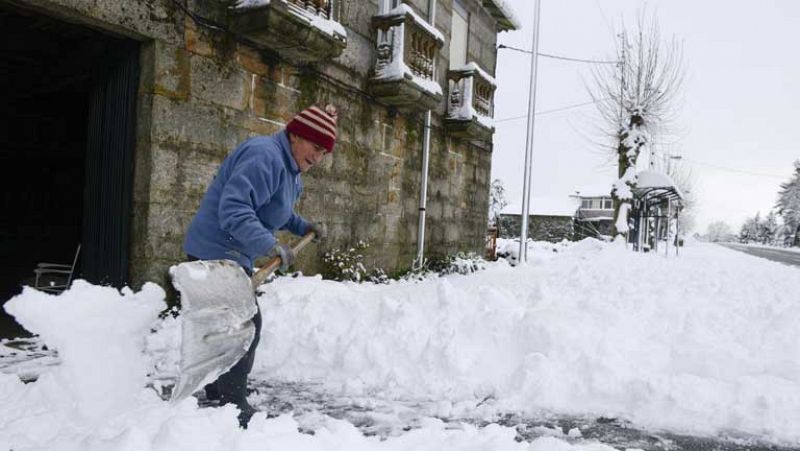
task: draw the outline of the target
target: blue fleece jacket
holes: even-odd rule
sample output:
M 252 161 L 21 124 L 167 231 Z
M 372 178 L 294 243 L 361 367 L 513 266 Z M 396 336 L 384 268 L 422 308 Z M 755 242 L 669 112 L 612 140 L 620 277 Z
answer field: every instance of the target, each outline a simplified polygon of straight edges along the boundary
M 283 130 L 273 135 L 251 138 L 241 144 L 225 159 L 205 195 L 199 209 L 189 227 L 184 244 L 184 251 L 189 255 L 202 259 L 224 259 L 233 260 L 249 270 L 253 268 L 253 259 L 266 255 L 277 242 L 273 234 L 276 230 L 284 229 L 298 235 L 306 234 L 310 227 L 310 223 L 294 212 L 294 205 L 302 192 L 303 187 L 298 166 L 292 155 L 287 132 Z

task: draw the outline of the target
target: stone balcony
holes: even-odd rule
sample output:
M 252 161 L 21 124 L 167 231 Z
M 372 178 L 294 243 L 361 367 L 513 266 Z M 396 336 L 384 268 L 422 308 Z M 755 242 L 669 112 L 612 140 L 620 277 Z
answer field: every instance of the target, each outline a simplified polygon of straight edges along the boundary
M 372 24 L 377 33 L 377 57 L 373 76 L 369 82 L 369 91 L 383 103 L 403 109 L 435 109 L 443 99 L 442 87 L 436 82 L 436 65 L 438 53 L 444 43 L 444 35 L 418 16 L 408 5 L 402 4 L 388 13 L 373 17 Z
M 493 77 L 484 71 L 475 63 L 470 63 L 463 67 L 448 72 L 448 81 L 449 89 L 445 127 L 449 135 L 459 138 L 481 140 L 489 140 L 495 131 L 491 122 L 494 114 L 494 95 L 496 84 Z
M 231 15 L 232 28 L 257 43 L 273 50 L 282 57 L 293 62 L 310 62 L 327 60 L 339 56 L 347 46 L 347 34 L 345 29 L 332 18 L 333 4 L 334 0 L 272 0 L 265 4 L 252 7 L 236 8 Z

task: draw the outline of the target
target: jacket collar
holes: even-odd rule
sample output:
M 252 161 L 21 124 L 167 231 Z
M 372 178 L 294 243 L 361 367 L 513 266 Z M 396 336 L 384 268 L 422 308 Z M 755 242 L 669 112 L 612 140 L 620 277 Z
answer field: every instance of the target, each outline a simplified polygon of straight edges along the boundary
M 284 129 L 277 134 L 277 140 L 278 144 L 281 148 L 282 154 L 284 159 L 287 166 L 290 170 L 293 175 L 296 175 L 300 173 L 300 170 L 291 151 L 291 145 L 289 140 L 288 131 Z

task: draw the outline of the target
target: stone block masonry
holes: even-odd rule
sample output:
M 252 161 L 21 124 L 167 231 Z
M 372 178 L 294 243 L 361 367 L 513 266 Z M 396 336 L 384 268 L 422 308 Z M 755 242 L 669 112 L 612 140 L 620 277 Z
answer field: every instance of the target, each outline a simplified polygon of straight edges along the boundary
M 149 280 L 167 285 L 166 269 L 184 258 L 181 248 L 185 230 L 220 162 L 246 137 L 279 131 L 297 111 L 310 105 L 332 103 L 340 109 L 339 141 L 331 157 L 304 176 L 306 188 L 297 210 L 310 220 L 327 222 L 330 238 L 322 247 L 311 245 L 300 257 L 298 265 L 307 275 L 321 270 L 321 254 L 332 247 L 348 248 L 361 239 L 371 244 L 366 256 L 367 264 L 379 266 L 390 272 L 411 266 L 416 249 L 423 129 L 423 113 L 400 112 L 376 102 L 364 91 L 375 62 L 375 35 L 368 21 L 378 10 L 377 0 L 343 2 L 338 8 L 339 22 L 348 29 L 348 47 L 338 59 L 314 65 L 292 65 L 276 58 L 267 50 L 246 45 L 227 34 L 197 24 L 170 0 L 147 0 L 100 3 L 88 0 L 17 0 L 40 11 L 112 33 L 124 35 L 141 41 L 141 70 L 138 102 L 130 282 L 136 287 Z M 455 140 L 446 134 L 441 123 L 445 108 L 444 101 L 434 112 L 430 168 L 426 256 L 445 255 L 460 251 L 482 253 L 486 224 L 491 163 L 491 143 L 473 143 Z M 497 42 L 493 23 L 476 24 L 470 56 L 490 71 L 495 67 L 495 53 L 485 50 Z M 225 10 L 214 3 L 189 0 L 185 7 L 217 23 L 225 24 Z M 439 0 L 441 14 L 436 25 L 445 35 L 449 35 L 450 0 Z M 440 84 L 446 89 L 447 47 L 438 54 Z M 493 20 L 486 14 L 477 14 L 477 22 Z

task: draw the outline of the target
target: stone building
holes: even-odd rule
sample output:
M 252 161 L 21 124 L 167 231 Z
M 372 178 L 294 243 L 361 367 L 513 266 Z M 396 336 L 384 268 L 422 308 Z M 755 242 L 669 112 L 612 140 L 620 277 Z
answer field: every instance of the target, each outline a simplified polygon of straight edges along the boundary
M 78 273 L 89 281 L 138 286 L 146 280 L 166 284 L 166 268 L 184 258 L 181 248 L 184 232 L 219 163 L 237 144 L 252 135 L 276 133 L 298 111 L 314 103 L 331 103 L 339 107 L 339 141 L 332 158 L 304 176 L 306 189 L 298 210 L 306 217 L 327 222 L 331 239 L 325 246 L 342 247 L 363 239 L 371 244 L 367 261 L 392 271 L 411 265 L 417 241 L 426 110 L 431 110 L 426 236 L 426 255 L 483 250 L 491 166 L 493 99 L 497 33 L 519 26 L 500 0 L 351 0 L 248 0 L 249 8 L 231 8 L 226 1 L 173 0 L 99 1 L 89 0 L 0 0 L 4 110 L 3 122 L 9 132 L 2 142 L 4 210 L 2 246 L 4 255 L 3 301 L 7 298 L 41 261 L 70 262 L 81 244 Z M 301 265 L 308 273 L 319 269 L 320 248 L 313 247 L 303 255 Z
M 576 239 L 581 239 L 589 237 L 593 238 L 608 239 L 613 235 L 614 213 L 613 200 L 611 196 L 611 187 L 595 186 L 597 187 L 586 187 L 576 192 L 573 198 L 578 199 L 580 203 L 580 207 L 576 213 L 575 218 L 575 225 Z

